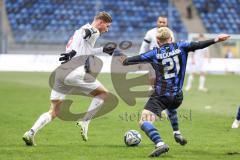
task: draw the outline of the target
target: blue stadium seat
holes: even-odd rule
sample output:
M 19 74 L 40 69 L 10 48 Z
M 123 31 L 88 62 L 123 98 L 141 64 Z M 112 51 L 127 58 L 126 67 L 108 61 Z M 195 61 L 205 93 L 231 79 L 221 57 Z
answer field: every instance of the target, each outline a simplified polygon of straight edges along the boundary
M 203 21 L 203 23 L 205 27 L 209 33 L 216 33 L 225 32 L 231 34 L 239 34 L 240 32 L 240 1 L 238 0 L 231 0 L 225 1 L 227 0 L 212 0 L 210 1 L 206 0 L 193 0 L 193 2 L 198 11 L 199 15 Z
M 97 11 L 107 11 L 113 16 L 113 21 L 110 32 L 102 37 L 106 39 L 115 41 L 120 39 L 123 40 L 142 40 L 143 37 L 147 30 L 156 26 L 157 17 L 161 15 L 165 16 L 169 16 L 169 22 L 171 28 L 177 33 L 184 36 L 178 36 L 181 38 L 186 38 L 187 32 L 180 18 L 180 14 L 174 6 L 168 3 L 168 0 L 150 0 L 152 1 L 140 0 L 133 1 L 131 0 L 93 0 L 89 1 L 81 0 L 42 0 L 44 1 L 36 0 L 5 0 L 6 11 L 7 11 L 9 22 L 12 28 L 13 34 L 16 42 L 21 43 L 27 42 L 36 43 L 65 43 L 74 31 L 74 30 L 88 22 L 91 23 L 92 19 Z M 172 13 L 169 15 L 169 9 Z

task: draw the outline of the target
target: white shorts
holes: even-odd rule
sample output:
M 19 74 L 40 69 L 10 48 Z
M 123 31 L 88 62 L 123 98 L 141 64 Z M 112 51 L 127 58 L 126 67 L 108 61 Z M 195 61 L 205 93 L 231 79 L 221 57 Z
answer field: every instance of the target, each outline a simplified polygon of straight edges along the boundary
M 192 73 L 199 73 L 207 71 L 206 70 L 205 66 L 206 64 L 204 60 L 200 60 L 202 61 L 195 62 L 195 64 L 191 64 L 189 67 L 189 72 Z
M 62 71 L 61 72 L 56 72 L 54 84 L 53 90 L 52 88 L 50 99 L 53 100 L 64 100 L 66 95 L 81 95 L 81 93 L 87 95 L 99 87 L 103 87 L 103 85 L 96 79 L 91 75 L 87 73 L 85 73 L 84 66 L 82 66 L 78 68 L 69 73 L 66 77 L 63 76 Z

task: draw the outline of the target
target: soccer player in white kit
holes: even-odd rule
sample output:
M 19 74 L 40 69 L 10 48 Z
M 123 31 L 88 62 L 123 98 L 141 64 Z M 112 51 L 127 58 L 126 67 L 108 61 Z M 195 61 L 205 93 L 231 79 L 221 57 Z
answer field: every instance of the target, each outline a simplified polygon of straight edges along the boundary
M 141 45 L 140 49 L 139 54 L 145 53 L 151 50 L 155 47 L 159 47 L 158 42 L 157 44 L 157 39 L 156 37 L 158 28 L 163 27 L 167 27 L 168 25 L 168 21 L 166 17 L 160 16 L 157 21 L 157 27 L 153 28 L 148 31 L 147 32 Z M 151 66 L 149 68 L 149 76 L 150 90 L 152 90 L 155 83 L 155 72 Z M 172 32 L 172 40 L 174 43 L 174 36 Z
M 102 33 L 107 32 L 112 22 L 112 17 L 106 12 L 99 12 L 94 18 L 93 22 L 90 25 L 89 23 L 76 30 L 74 34 L 70 39 L 66 47 L 66 53 L 62 54 L 59 60 L 63 63 L 70 61 L 74 56 L 77 57 L 83 55 L 93 55 L 99 53 L 106 53 L 112 55 L 115 48 L 107 47 L 93 48 L 97 39 Z M 55 77 L 55 85 L 61 85 L 61 87 L 70 86 L 76 87 L 80 87 L 82 92 L 87 95 L 93 96 L 92 101 L 87 111 L 91 111 L 95 110 L 95 112 L 87 112 L 85 116 L 77 123 L 81 128 L 81 132 L 83 140 L 87 141 L 88 137 L 87 136 L 88 126 L 91 119 L 98 110 L 102 105 L 107 96 L 108 92 L 106 88 L 97 80 L 90 82 L 86 82 L 84 78 L 85 74 L 84 66 L 80 66 L 68 74 L 65 78 L 63 84 L 58 84 Z M 29 131 L 26 132 L 23 136 L 23 140 L 25 141 L 26 145 L 33 146 L 35 145 L 34 138 L 35 134 L 42 128 L 47 124 L 51 122 L 58 114 L 60 110 L 60 106 L 63 104 L 65 97 L 67 93 L 57 91 L 53 88 L 51 92 L 50 101 L 51 99 L 51 106 L 49 111 L 41 115 L 34 124 Z
M 207 64 L 210 60 L 210 56 L 208 48 L 203 48 L 205 49 L 196 50 L 195 53 L 190 56 L 191 60 L 191 64 L 189 68 L 189 75 L 186 87 L 185 88 L 186 91 L 188 91 L 191 89 L 193 80 L 194 80 L 194 75 L 196 74 L 200 74 L 199 80 L 199 84 L 198 89 L 200 91 L 206 92 L 209 90 L 205 87 L 206 75 L 206 62 Z M 205 39 L 204 35 L 203 34 L 199 34 L 198 40 L 200 41 Z

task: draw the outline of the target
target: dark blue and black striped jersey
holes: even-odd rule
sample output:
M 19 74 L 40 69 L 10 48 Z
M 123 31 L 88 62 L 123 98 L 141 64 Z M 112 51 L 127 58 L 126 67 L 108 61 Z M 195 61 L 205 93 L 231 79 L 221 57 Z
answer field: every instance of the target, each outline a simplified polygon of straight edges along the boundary
M 137 56 L 127 58 L 123 63 L 125 65 L 135 64 L 143 62 L 147 62 L 152 64 L 154 71 L 155 69 L 156 78 L 155 91 L 158 95 L 173 96 L 181 92 L 183 85 L 186 69 L 188 53 L 189 51 L 193 51 L 197 49 L 201 49 L 215 43 L 214 40 L 206 40 L 208 41 L 194 42 L 181 41 L 179 42 L 166 44 L 162 45 L 160 48 L 154 48 L 154 49 L 150 51 Z
M 182 89 L 185 74 L 187 61 L 188 53 L 189 42 L 179 42 L 175 43 L 167 44 L 161 46 L 161 48 L 155 48 L 152 50 L 146 53 L 139 55 L 141 56 L 141 60 L 151 62 L 153 69 L 155 70 L 156 78 L 155 90 L 158 95 L 162 95 L 171 96 L 175 95 L 181 91 Z

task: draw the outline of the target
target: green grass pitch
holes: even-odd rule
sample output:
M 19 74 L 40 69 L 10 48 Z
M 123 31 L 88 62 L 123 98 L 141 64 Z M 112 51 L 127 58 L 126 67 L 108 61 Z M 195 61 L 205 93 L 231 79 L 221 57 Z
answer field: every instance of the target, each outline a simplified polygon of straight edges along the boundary
M 75 126 L 75 122 L 68 122 L 57 119 L 38 132 L 36 139 L 37 147 L 29 147 L 25 146 L 22 140 L 23 133 L 30 128 L 39 115 L 49 109 L 49 101 L 50 89 L 48 85 L 48 81 L 49 73 L 30 73 L 0 72 L 0 160 L 78 160 L 80 159 L 87 160 L 91 159 L 95 160 L 118 159 L 131 160 L 150 159 L 146 156 L 153 150 L 153 144 L 138 127 L 137 118 L 143 107 L 146 99 L 137 99 L 137 103 L 135 107 L 130 107 L 120 99 L 118 106 L 115 110 L 103 116 L 92 121 L 89 128 L 89 142 L 82 141 L 79 128 Z M 213 160 L 240 159 L 240 129 L 230 129 L 231 124 L 235 116 L 237 108 L 240 103 L 240 76 L 235 75 L 219 76 L 208 75 L 206 83 L 209 89 L 208 93 L 197 92 L 197 85 L 198 79 L 195 78 L 194 87 L 190 92 L 184 93 L 184 101 L 179 110 L 179 117 L 181 131 L 188 140 L 188 144 L 183 147 L 174 142 L 170 123 L 166 120 L 155 123 L 163 139 L 170 147 L 169 152 L 160 159 L 195 160 Z M 123 142 L 123 134 L 130 129 L 135 129 L 141 132 L 142 138 L 142 143 L 137 147 L 126 147 Z M 73 96 L 76 102 L 72 108 L 72 112 L 77 113 L 84 111 L 90 102 L 90 99 Z M 103 74 L 98 78 L 113 94 L 114 92 L 109 74 Z

